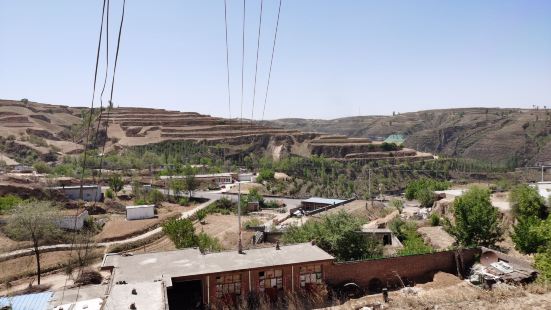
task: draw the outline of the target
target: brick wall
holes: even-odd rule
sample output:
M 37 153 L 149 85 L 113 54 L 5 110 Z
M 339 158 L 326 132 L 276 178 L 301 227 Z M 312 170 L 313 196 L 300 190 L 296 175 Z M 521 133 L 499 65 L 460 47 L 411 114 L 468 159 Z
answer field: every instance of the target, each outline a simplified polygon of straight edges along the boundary
M 326 284 L 338 286 L 349 282 L 353 282 L 366 289 L 374 290 L 377 286 L 392 288 L 402 286 L 401 281 L 408 283 L 424 283 L 432 280 L 434 274 L 441 271 L 453 274 L 457 274 L 457 269 L 455 255 L 455 251 L 437 252 L 436 253 L 370 260 L 341 263 L 335 263 L 326 271 Z M 480 254 L 480 249 L 468 249 L 462 251 L 463 262 L 462 271 L 474 264 L 477 255 Z

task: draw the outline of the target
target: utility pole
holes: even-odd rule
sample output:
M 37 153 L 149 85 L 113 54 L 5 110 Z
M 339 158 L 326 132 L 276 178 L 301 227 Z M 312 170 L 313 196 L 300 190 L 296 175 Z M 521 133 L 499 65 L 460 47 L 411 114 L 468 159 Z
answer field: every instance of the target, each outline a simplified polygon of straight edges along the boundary
M 241 254 L 243 253 L 242 245 L 241 230 L 241 196 L 240 183 L 238 180 L 238 253 Z
M 373 201 L 371 191 L 371 172 L 372 172 L 370 168 L 368 171 L 368 196 L 371 202 L 371 206 L 373 206 Z

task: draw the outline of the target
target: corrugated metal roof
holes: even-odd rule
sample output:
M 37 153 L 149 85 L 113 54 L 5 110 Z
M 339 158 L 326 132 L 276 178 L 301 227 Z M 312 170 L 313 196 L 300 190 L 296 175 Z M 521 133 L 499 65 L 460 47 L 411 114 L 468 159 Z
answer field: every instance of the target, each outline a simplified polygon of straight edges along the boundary
M 10 297 L 0 297 L 0 307 L 11 306 L 13 310 L 46 310 L 48 306 L 49 301 L 53 294 L 53 292 L 46 292 L 31 294 L 22 295 Z

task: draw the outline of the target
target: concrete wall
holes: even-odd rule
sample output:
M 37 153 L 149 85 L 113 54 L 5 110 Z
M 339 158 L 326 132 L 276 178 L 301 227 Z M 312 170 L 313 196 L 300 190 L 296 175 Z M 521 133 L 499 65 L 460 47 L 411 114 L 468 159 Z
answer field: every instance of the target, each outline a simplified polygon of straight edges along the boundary
M 146 208 L 145 207 L 141 208 L 127 208 L 126 211 L 126 216 L 127 220 L 132 220 L 147 219 L 152 218 L 155 216 L 154 211 L 154 206 L 150 206 Z
M 342 263 L 335 263 L 329 270 L 327 277 L 327 284 L 338 286 L 345 283 L 353 282 L 368 290 L 370 285 L 380 281 L 384 287 L 392 288 L 401 286 L 400 278 L 404 283 L 423 283 L 431 281 L 435 273 L 441 271 L 457 275 L 457 268 L 455 256 L 455 251 L 437 252 L 436 253 L 388 258 Z M 463 266 L 459 269 L 463 271 L 474 264 L 477 255 L 480 254 L 480 249 L 467 249 L 462 251 Z
M 86 201 L 100 201 L 102 195 L 101 190 L 98 186 L 93 188 L 83 188 L 83 200 Z M 80 188 L 60 188 L 59 190 L 64 193 L 65 196 L 69 199 L 74 200 L 78 200 L 80 197 Z
M 89 214 L 87 210 L 85 210 L 77 216 L 66 216 L 61 219 L 57 222 L 57 226 L 63 229 L 74 230 L 81 230 L 84 224 L 84 221 L 88 218 Z

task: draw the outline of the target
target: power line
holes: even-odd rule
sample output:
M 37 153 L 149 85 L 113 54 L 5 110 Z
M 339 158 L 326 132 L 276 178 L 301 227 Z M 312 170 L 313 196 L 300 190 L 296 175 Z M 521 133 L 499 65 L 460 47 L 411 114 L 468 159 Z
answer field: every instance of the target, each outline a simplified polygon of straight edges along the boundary
M 228 31 L 227 10 L 227 0 L 224 0 L 224 7 L 225 27 L 225 31 L 226 53 L 226 58 L 227 76 L 227 80 L 228 102 L 228 106 L 229 118 L 231 124 L 231 98 L 230 83 L 230 79 L 229 58 L 229 52 L 228 35 Z
M 258 67 L 259 53 L 260 39 L 262 22 L 263 2 L 263 0 L 261 0 L 260 6 L 260 10 L 259 25 L 258 31 L 257 46 L 256 57 L 255 74 L 254 79 L 253 94 L 252 105 L 251 120 L 251 124 L 253 123 L 254 113 L 255 99 L 256 91 L 257 77 Z
M 282 1 L 283 0 L 280 0 L 279 3 L 278 12 L 275 31 L 272 50 L 268 79 L 266 89 L 265 97 L 262 115 L 261 121 L 263 121 L 264 117 L 268 94 L 272 69 L 273 61 L 275 50 L 276 43 L 280 16 Z
M 83 201 L 83 186 L 87 155 L 89 143 L 90 129 L 92 121 L 92 117 L 94 112 L 94 104 L 96 88 L 100 54 L 101 50 L 101 46 L 103 34 L 103 29 L 105 17 L 106 9 L 106 5 L 107 1 L 105 0 L 103 1 L 101 22 L 99 35 L 95 67 L 93 83 L 93 89 L 90 110 L 87 122 L 87 126 L 85 143 L 83 159 L 82 164 L 82 168 L 80 180 L 79 199 Z M 71 255 L 74 246 L 76 235 L 74 235 L 71 242 L 70 253 Z M 61 300 L 61 302 L 63 301 L 65 289 L 68 279 L 68 275 L 67 275 L 63 289 Z M 76 230 L 76 220 L 78 216 L 80 208 L 81 207 L 77 207 L 75 218 L 74 230 Z M 78 293 L 77 296 L 78 299 Z
M 242 55 L 241 82 L 241 102 L 240 125 L 242 128 L 243 115 L 243 111 L 244 89 L 244 69 L 245 47 L 245 30 L 246 8 L 246 0 L 243 0 L 243 10 L 242 31 Z
M 106 88 L 108 76 L 109 68 L 109 16 L 110 0 L 107 0 L 106 31 L 106 38 L 105 43 L 106 41 L 105 58 L 106 59 L 105 72 L 104 79 L 102 89 L 100 95 L 100 113 L 98 119 L 96 130 L 96 140 L 97 142 L 100 127 L 103 113 L 103 96 Z

